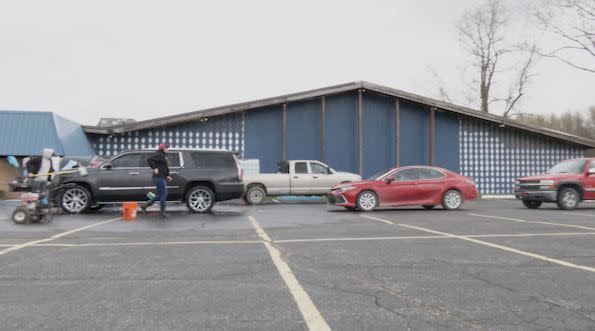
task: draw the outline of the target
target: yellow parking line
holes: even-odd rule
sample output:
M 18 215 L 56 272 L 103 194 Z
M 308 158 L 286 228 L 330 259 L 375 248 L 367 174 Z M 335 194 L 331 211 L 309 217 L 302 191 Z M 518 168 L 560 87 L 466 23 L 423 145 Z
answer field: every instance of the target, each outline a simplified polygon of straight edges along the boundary
M 282 259 L 280 251 L 272 245 L 272 241 L 268 235 L 253 216 L 249 216 L 249 220 L 260 238 L 264 241 L 263 243 L 267 249 L 272 259 L 274 264 L 291 293 L 310 331 L 324 331 L 331 330 L 330 328 L 315 305 L 312 301 L 308 294 L 300 284 L 296 278 L 288 264 Z
M 452 236 L 442 235 L 434 235 L 430 236 L 405 236 L 383 237 L 357 237 L 335 238 L 323 238 L 301 239 L 297 239 L 275 240 L 274 243 L 298 243 L 321 242 L 348 241 L 371 241 L 394 240 L 408 240 L 431 239 L 452 239 Z M 471 235 L 460 235 L 462 236 L 472 238 L 492 238 L 521 237 L 530 237 L 537 236 L 541 237 L 554 236 L 572 236 L 595 235 L 595 232 L 562 232 L 560 233 L 532 233 L 510 234 L 493 234 Z M 384 222 L 388 224 L 393 224 L 395 223 L 390 223 Z
M 228 244 L 262 244 L 263 240 L 214 240 L 210 241 L 168 241 L 146 242 L 119 242 L 97 243 L 78 243 L 34 244 L 28 247 L 91 247 L 114 246 L 138 246 L 161 245 L 207 245 L 211 244 L 215 245 Z M 425 236 L 399 236 L 377 237 L 355 237 L 333 238 L 285 239 L 287 240 L 277 240 L 271 242 L 275 243 L 302 243 L 325 242 L 360 241 L 382 241 L 405 240 L 452 239 L 452 237 L 444 235 L 429 235 Z M 497 238 L 520 237 L 539 237 L 562 236 L 584 236 L 595 235 L 595 232 L 559 232 L 557 233 L 531 233 L 509 234 L 490 234 L 468 235 L 462 235 L 460 236 L 471 238 Z M 0 244 L 0 247 L 10 247 L 15 246 L 8 244 Z M 395 223 L 386 223 L 390 225 Z
M 543 237 L 552 236 L 574 236 L 591 235 L 595 235 L 595 232 L 571 232 L 567 233 L 563 232 L 561 233 L 532 233 L 510 234 L 497 234 L 475 235 L 463 235 L 461 236 L 472 238 L 489 238 L 493 237 L 495 238 L 502 237 L 500 238 L 513 237 L 528 237 L 539 236 Z
M 586 216 L 595 217 L 595 214 L 588 213 L 572 212 L 563 212 L 561 213 L 565 215 L 582 216 Z
M 387 240 L 415 239 L 427 239 L 450 238 L 446 236 L 399 236 L 397 237 L 357 237 L 335 238 L 323 238 L 301 239 L 296 239 L 276 240 L 273 242 L 278 243 L 297 243 L 318 242 L 346 241 L 364 241 Z
M 0 251 L 0 256 L 23 248 L 28 247 L 57 239 L 68 235 L 74 233 L 78 232 L 100 225 L 116 221 L 122 218 L 118 217 L 116 218 L 105 221 L 99 222 L 89 225 L 71 230 L 54 235 L 50 237 L 38 240 L 28 242 L 11 246 Z
M 105 246 L 133 246 L 156 245 L 184 245 L 207 244 L 260 244 L 263 242 L 260 240 L 247 240 L 245 241 L 180 241 L 170 242 L 166 241 L 158 242 L 125 242 L 103 243 L 94 243 L 72 244 L 38 244 L 32 246 L 39 247 L 82 247 Z
M 528 223 L 543 224 L 564 227 L 576 228 L 588 230 L 595 230 L 595 227 L 590 227 L 568 224 L 564 224 L 551 222 L 541 221 L 535 221 L 519 219 L 506 217 L 487 215 L 479 214 L 468 214 L 466 215 L 484 218 L 504 220 L 523 223 Z
M 573 263 L 533 253 L 497 244 L 495 244 L 477 239 L 434 230 L 426 228 L 404 224 L 397 223 L 366 215 L 362 215 L 362 217 L 407 228 L 421 231 L 443 236 L 447 236 L 458 239 L 490 247 L 525 256 L 568 267 L 591 272 L 595 272 L 595 268 L 587 266 L 575 264 Z

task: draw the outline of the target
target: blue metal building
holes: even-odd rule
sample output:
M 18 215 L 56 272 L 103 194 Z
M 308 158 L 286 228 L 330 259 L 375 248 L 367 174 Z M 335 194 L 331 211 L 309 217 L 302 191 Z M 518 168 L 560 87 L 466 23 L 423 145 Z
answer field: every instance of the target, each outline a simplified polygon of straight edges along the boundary
M 94 150 L 80 125 L 50 112 L 10 111 L 0 111 L 0 155 L 4 156 L 9 155 L 19 156 L 40 155 L 44 147 L 52 148 L 57 155 L 80 156 L 90 155 L 94 154 Z
M 287 159 L 319 159 L 339 170 L 360 173 L 365 177 L 383 169 L 397 165 L 432 164 L 474 177 L 482 194 L 505 194 L 511 192 L 515 178 L 545 171 L 559 160 L 582 156 L 587 149 L 595 147 L 594 141 L 564 133 L 524 124 L 512 120 L 367 82 L 356 82 L 320 89 L 145 121 L 110 127 L 84 127 L 96 151 L 102 155 L 109 156 L 126 149 L 151 148 L 164 141 L 177 148 L 214 148 L 238 151 L 246 159 L 259 159 L 263 173 L 275 171 L 277 161 Z

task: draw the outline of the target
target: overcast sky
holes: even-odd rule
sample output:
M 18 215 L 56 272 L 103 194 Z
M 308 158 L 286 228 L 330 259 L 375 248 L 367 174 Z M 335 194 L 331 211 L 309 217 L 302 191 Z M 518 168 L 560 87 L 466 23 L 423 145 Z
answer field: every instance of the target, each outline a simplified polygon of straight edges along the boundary
M 1 1 L 0 11 L 0 110 L 37 110 L 52 111 L 83 124 L 96 124 L 100 117 L 130 117 L 141 120 L 360 80 L 365 80 L 428 96 L 436 96 L 437 83 L 431 71 L 438 72 L 446 86 L 456 95 L 462 88 L 460 76 L 470 66 L 458 42 L 455 24 L 465 10 L 477 4 L 479 0 L 308 1 L 253 0 L 247 1 L 178 1 L 118 0 L 28 1 Z M 541 61 L 536 68 L 537 74 L 521 107 L 528 112 L 556 112 L 585 109 L 595 104 L 595 75 L 578 71 L 553 61 Z M 527 34 L 527 25 L 517 24 L 511 33 L 516 36 Z M 539 35 L 538 40 L 548 43 L 547 36 Z

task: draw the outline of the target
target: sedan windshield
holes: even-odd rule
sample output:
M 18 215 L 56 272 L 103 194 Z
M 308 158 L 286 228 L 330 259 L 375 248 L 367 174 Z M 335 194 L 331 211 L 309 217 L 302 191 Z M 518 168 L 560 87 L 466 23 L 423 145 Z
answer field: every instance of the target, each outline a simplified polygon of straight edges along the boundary
M 389 169 L 385 169 L 373 175 L 366 180 L 380 180 L 382 176 L 391 170 L 393 169 L 391 168 L 387 168 Z
M 580 173 L 583 171 L 586 161 L 587 160 L 572 160 L 568 161 L 564 161 L 560 163 L 559 163 L 550 169 L 549 173 L 553 174 L 570 173 Z

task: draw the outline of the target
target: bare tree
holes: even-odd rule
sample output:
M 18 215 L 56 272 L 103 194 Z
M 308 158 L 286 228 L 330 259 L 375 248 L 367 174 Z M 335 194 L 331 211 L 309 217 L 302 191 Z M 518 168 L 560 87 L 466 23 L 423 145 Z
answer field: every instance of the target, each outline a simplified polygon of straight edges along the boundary
M 440 100 L 445 101 L 449 103 L 453 103 L 453 99 L 450 97 L 450 93 L 448 91 L 445 86 L 446 86 L 444 82 L 438 73 L 434 70 L 431 71 L 431 72 L 434 78 L 434 79 L 438 84 L 437 96 Z
M 533 67 L 537 50 L 537 45 L 533 45 L 528 48 L 528 55 L 521 68 L 519 73 L 518 73 L 516 82 L 513 86 L 509 91 L 508 96 L 503 100 L 501 100 L 505 102 L 505 107 L 503 115 L 504 117 L 508 117 L 512 115 L 519 100 L 525 95 L 529 81 L 534 76 L 531 72 L 532 67 Z
M 520 100 L 526 94 L 529 81 L 533 77 L 532 71 L 536 58 L 537 47 L 533 45 L 525 47 L 512 45 L 505 32 L 511 20 L 510 15 L 501 0 L 487 0 L 485 3 L 465 13 L 458 25 L 459 39 L 472 59 L 472 66 L 477 69 L 473 83 L 475 87 L 481 111 L 490 113 L 490 105 L 495 102 L 504 102 L 504 116 L 512 116 Z M 515 80 L 504 97 L 495 97 L 494 87 L 497 78 L 503 77 L 511 73 L 505 73 L 502 63 L 503 59 L 509 57 L 514 55 L 528 54 L 518 69 L 518 73 L 514 74 Z
M 504 38 L 503 30 L 509 19 L 508 15 L 505 10 L 500 1 L 494 0 L 489 0 L 486 4 L 464 14 L 464 15 L 458 26 L 459 38 L 474 60 L 473 65 L 478 68 L 479 72 L 479 89 L 481 110 L 484 112 L 489 112 L 489 105 L 492 101 L 489 97 L 500 57 L 509 51 L 503 44 Z
M 577 69 L 592 73 L 595 73 L 595 1 L 591 0 L 541 0 L 541 8 L 536 11 L 535 16 L 544 29 L 558 36 L 561 40 L 561 44 L 557 47 L 553 49 L 540 51 L 539 55 L 546 57 L 557 59 Z M 578 59 L 572 59 L 572 55 L 584 56 L 586 64 L 579 63 Z

